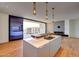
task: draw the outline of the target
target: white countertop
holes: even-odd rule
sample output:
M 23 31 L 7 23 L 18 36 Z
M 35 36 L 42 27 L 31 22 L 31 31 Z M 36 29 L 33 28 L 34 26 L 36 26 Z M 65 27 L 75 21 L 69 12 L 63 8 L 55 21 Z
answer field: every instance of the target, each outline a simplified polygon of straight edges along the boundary
M 48 43 L 52 41 L 53 40 L 54 40 L 59 37 L 61 36 L 53 35 L 51 36 L 56 37 L 50 40 L 47 40 L 43 38 L 45 37 L 39 38 L 34 38 L 30 37 L 32 38 L 22 39 L 33 46 L 37 48 L 39 48 Z

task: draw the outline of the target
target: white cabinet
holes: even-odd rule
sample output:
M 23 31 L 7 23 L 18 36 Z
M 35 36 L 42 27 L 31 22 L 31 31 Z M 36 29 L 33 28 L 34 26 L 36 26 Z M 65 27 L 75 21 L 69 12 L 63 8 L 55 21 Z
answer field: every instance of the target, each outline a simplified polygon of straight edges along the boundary
M 47 44 L 39 48 L 37 48 L 33 46 L 26 42 L 24 42 L 23 45 L 23 56 L 26 57 L 49 57 L 49 44 Z
M 57 37 L 57 38 L 50 40 L 48 40 L 48 43 L 47 43 L 42 46 L 38 47 L 38 48 L 32 45 L 25 41 L 24 40 L 23 47 L 23 56 L 28 57 L 53 57 L 56 53 L 60 47 L 61 43 L 61 37 Z
M 50 54 L 51 58 L 53 55 L 54 57 L 56 53 L 59 49 L 61 44 L 61 37 L 59 37 L 54 40 L 50 42 Z
M 50 48 L 49 44 L 50 46 L 49 42 L 48 44 L 46 44 L 43 46 L 39 48 L 38 49 L 38 57 L 49 57 L 50 53 L 49 55 L 49 46 Z
M 33 46 L 26 42 L 23 42 L 23 56 L 26 57 L 37 57 L 37 48 Z

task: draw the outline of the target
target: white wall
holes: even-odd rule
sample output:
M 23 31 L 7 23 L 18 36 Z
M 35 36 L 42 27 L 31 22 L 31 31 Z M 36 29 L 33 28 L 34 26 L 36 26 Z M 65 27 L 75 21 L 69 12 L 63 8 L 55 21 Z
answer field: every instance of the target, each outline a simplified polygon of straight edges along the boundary
M 77 21 L 76 19 L 75 28 L 75 35 L 76 33 L 75 37 L 78 38 L 79 38 L 79 18 Z
M 70 37 L 75 37 L 75 20 L 70 20 L 69 23 L 69 29 Z
M 75 20 L 77 19 L 73 20 L 70 20 L 70 37 L 74 37 L 79 38 L 79 19 Z
M 54 31 L 64 32 L 64 21 L 57 21 L 55 22 L 54 23 Z M 57 27 L 60 26 L 60 28 Z
M 65 20 L 65 33 L 63 34 L 70 35 L 69 32 L 69 20 Z
M 9 19 L 8 14 L 0 13 L 0 43 L 8 42 L 9 38 L 8 40 L 8 17 Z

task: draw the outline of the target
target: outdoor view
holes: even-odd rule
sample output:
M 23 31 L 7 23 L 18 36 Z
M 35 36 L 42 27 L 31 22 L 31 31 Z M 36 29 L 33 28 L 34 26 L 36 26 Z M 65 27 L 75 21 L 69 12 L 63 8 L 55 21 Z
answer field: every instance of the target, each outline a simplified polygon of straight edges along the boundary
M 45 32 L 45 24 L 43 23 L 31 21 L 25 20 L 23 22 L 23 28 L 24 34 L 23 32 L 24 36 L 24 39 L 27 38 L 31 37 L 31 35 L 35 35 L 44 34 Z

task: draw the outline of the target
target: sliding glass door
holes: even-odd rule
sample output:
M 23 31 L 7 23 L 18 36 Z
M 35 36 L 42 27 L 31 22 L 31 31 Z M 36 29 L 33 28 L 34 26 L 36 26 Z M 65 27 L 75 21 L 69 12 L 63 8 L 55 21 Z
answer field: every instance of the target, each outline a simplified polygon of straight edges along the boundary
M 25 39 L 31 37 L 31 35 L 36 35 L 45 34 L 46 32 L 46 24 L 44 23 L 33 21 L 24 19 L 23 22 L 23 34 L 24 34 L 23 38 Z

